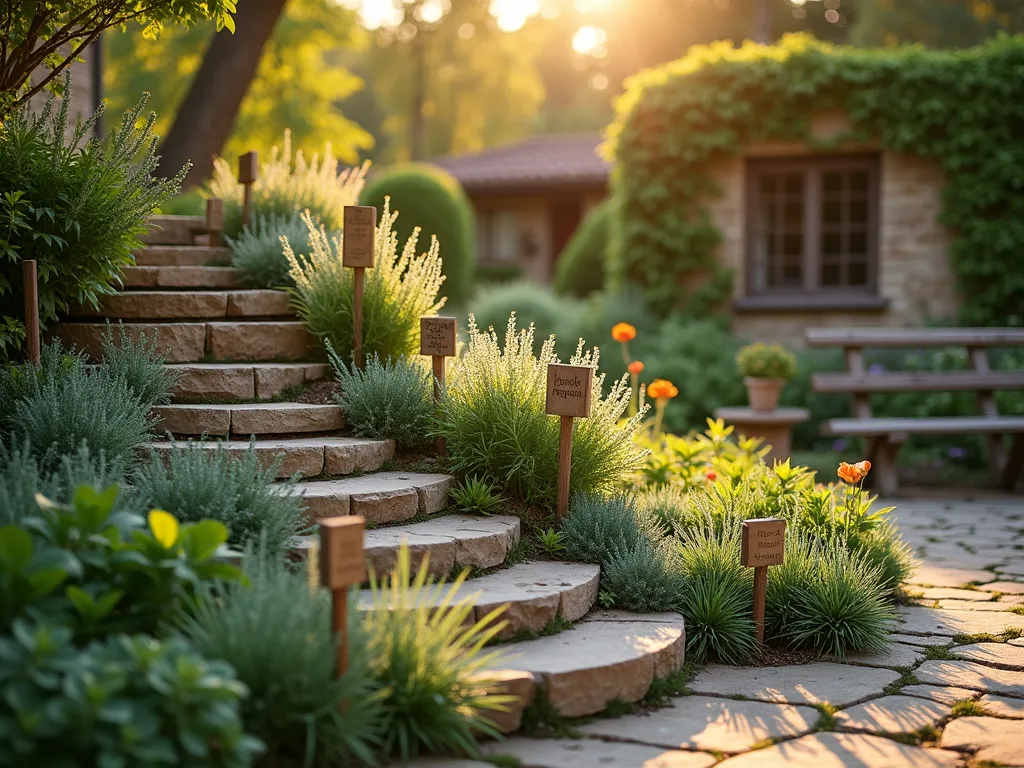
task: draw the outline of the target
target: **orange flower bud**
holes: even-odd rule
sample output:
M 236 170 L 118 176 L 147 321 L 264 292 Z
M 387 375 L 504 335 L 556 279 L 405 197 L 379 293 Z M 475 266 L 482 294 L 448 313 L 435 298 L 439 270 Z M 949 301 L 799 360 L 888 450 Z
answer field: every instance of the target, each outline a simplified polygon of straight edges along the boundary
M 678 390 L 671 382 L 661 379 L 656 379 L 647 387 L 647 392 L 648 396 L 657 400 L 675 398 L 678 394 Z
M 627 323 L 617 323 L 612 329 L 612 339 L 618 342 L 627 342 L 635 339 L 637 331 L 635 327 Z
M 837 471 L 838 476 L 844 481 L 851 484 L 855 484 L 861 482 L 866 476 L 871 468 L 871 462 L 865 460 L 852 465 L 845 462 L 841 462 Z
M 634 361 L 629 364 L 628 369 L 630 373 L 634 375 L 638 375 L 644 371 L 644 366 L 643 362 L 639 361 Z

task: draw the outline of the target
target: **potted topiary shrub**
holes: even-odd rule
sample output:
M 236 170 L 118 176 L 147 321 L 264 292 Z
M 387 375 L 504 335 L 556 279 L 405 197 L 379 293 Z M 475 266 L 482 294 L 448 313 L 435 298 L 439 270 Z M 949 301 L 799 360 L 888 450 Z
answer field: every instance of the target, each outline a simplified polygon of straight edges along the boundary
M 758 343 L 743 347 L 738 353 L 737 362 L 745 383 L 751 408 L 757 411 L 770 411 L 776 408 L 781 390 L 787 381 L 796 374 L 796 361 L 794 356 L 782 346 Z

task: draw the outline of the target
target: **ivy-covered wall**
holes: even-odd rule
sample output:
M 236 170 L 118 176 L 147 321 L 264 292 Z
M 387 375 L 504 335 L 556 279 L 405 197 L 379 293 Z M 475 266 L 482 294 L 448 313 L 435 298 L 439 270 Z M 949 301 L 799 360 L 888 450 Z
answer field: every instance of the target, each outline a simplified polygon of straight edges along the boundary
M 732 272 L 715 259 L 721 236 L 706 205 L 720 191 L 708 169 L 711 160 L 741 153 L 750 144 L 775 141 L 796 142 L 823 153 L 848 144 L 872 144 L 890 152 L 933 158 L 947 174 L 940 220 L 954 237 L 948 252 L 960 295 L 960 321 L 973 325 L 1024 325 L 1024 37 L 1002 37 L 979 47 L 955 52 L 910 47 L 890 50 L 866 50 L 832 46 L 795 34 L 773 46 L 716 44 L 692 49 L 685 58 L 634 77 L 621 101 L 604 150 L 614 159 L 613 193 L 619 198 L 609 268 L 612 283 L 631 282 L 642 285 L 652 306 L 661 311 L 703 312 L 731 294 Z M 850 127 L 823 140 L 811 130 L 812 116 L 832 110 L 846 114 Z

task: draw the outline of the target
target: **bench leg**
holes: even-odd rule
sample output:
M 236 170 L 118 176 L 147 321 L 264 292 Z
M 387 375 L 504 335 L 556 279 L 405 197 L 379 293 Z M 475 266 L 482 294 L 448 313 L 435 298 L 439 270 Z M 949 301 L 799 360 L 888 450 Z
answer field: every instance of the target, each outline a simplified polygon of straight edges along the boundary
M 898 478 L 896 466 L 896 457 L 902 442 L 894 441 L 885 436 L 872 438 L 869 449 L 869 459 L 873 465 L 869 477 L 872 481 L 872 487 L 883 497 L 894 496 L 898 491 Z
M 999 481 L 1000 488 L 1006 490 L 1013 490 L 1024 466 L 1024 434 L 1015 434 L 1011 449 L 1005 465 L 1003 466 Z
M 1002 483 L 1002 474 L 1009 461 L 1008 453 L 1004 442 L 1003 435 L 995 434 L 986 435 L 987 456 L 992 476 L 997 483 Z

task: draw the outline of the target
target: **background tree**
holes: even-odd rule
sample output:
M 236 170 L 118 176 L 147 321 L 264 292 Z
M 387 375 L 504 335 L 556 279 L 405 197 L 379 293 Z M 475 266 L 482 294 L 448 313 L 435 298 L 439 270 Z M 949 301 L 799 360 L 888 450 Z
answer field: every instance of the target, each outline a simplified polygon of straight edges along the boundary
M 175 24 L 190 25 L 203 20 L 214 20 L 218 29 L 235 29 L 231 13 L 235 10 L 235 0 L 104 0 L 100 2 L 83 2 L 79 0 L 39 0 L 24 2 L 9 0 L 0 9 L 0 119 L 55 81 L 58 75 L 106 30 L 134 21 L 141 25 L 143 36 L 154 38 L 164 25 Z M 30 82 L 31 76 L 40 67 L 46 73 L 35 82 Z
M 1024 3 L 1019 0 L 897 0 L 858 0 L 858 18 L 851 31 L 851 42 L 857 45 L 874 46 L 913 42 L 923 43 L 930 47 L 966 47 L 977 44 L 1001 31 L 1018 32 L 1024 31 Z

